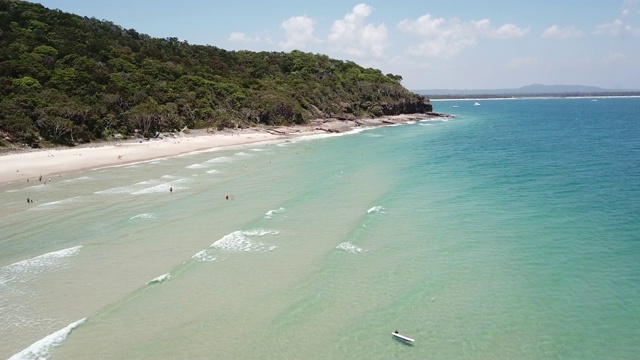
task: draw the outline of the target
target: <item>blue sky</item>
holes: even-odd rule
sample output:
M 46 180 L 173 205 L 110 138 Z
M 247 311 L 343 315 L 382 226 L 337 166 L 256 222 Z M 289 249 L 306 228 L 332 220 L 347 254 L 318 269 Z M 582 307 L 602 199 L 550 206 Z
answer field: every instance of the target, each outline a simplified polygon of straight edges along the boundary
M 591 85 L 612 88 L 640 89 L 640 0 L 486 0 L 482 1 L 454 0 L 371 0 L 364 2 L 337 0 L 208 1 L 204 0 L 114 0 L 105 1 L 41 0 L 36 2 L 50 8 L 110 21 L 127 28 L 156 37 L 175 37 L 193 44 L 211 45 L 228 50 L 285 51 L 296 49 L 307 52 L 326 54 L 333 58 L 353 61 L 365 67 L 371 67 L 402 76 L 404 86 L 412 90 L 449 88 L 462 89 L 512 88 L 534 83 Z

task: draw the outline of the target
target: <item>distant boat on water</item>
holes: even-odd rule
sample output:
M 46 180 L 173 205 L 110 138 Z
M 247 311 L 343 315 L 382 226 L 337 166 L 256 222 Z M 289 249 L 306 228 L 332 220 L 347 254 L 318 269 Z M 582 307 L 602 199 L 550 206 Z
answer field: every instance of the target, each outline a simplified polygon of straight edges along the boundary
M 474 106 L 480 106 L 480 103 L 476 102 L 475 101 Z

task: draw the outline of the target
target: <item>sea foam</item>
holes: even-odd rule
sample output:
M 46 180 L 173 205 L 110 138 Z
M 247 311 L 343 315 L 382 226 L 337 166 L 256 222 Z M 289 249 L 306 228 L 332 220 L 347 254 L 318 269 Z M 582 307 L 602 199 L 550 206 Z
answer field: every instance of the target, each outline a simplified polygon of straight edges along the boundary
M 257 230 L 243 231 L 236 231 L 226 235 L 219 240 L 213 243 L 210 247 L 226 252 L 266 252 L 273 251 L 276 247 L 275 245 L 262 243 L 263 242 L 253 241 L 252 238 L 257 237 L 261 237 L 267 235 L 275 235 L 279 233 L 275 230 L 255 229 Z
M 153 219 L 157 218 L 156 214 L 154 213 L 143 213 L 141 214 L 140 214 L 130 217 L 129 220 L 146 219 Z
M 81 176 L 81 177 L 69 179 L 62 181 L 65 183 L 72 183 L 80 181 L 86 181 L 91 180 L 94 178 L 87 176 Z
M 62 344 L 73 330 L 85 322 L 86 318 L 80 320 L 70 324 L 64 328 L 53 333 L 37 341 L 27 348 L 9 358 L 9 360 L 16 360 L 47 359 L 50 357 L 50 353 L 52 349 Z
M 199 164 L 193 164 L 185 167 L 188 169 L 204 169 L 209 167 L 209 165 L 205 164 L 197 163 Z
M 131 193 L 133 195 L 142 195 L 156 193 L 161 193 L 168 192 L 172 188 L 178 190 L 187 189 L 187 187 L 181 185 L 190 180 L 186 178 L 181 179 L 173 180 L 169 182 L 163 183 L 150 187 L 139 190 Z
M 151 180 L 149 181 L 145 181 L 137 183 L 133 185 L 113 188 L 95 192 L 95 194 L 105 194 L 109 195 L 116 194 L 132 194 L 141 190 L 149 187 L 149 185 L 155 185 L 161 182 L 155 180 Z
M 206 161 L 206 163 L 211 163 L 215 164 L 222 163 L 228 163 L 232 162 L 232 160 L 231 158 L 222 156 L 223 157 L 217 157 Z
M 384 214 L 384 207 L 378 205 L 373 207 L 368 210 L 367 211 L 368 214 L 373 213 L 380 213 Z
M 208 249 L 207 249 L 200 251 L 190 258 L 201 262 L 209 262 L 214 261 L 217 259 L 215 257 L 210 254 L 209 253 Z
M 348 242 L 343 242 L 336 247 L 336 249 L 340 249 L 352 254 L 357 254 L 362 252 L 364 250 L 359 247 L 355 246 L 355 245 Z
M 285 212 L 286 211 L 285 208 L 281 207 L 280 208 L 267 211 L 264 216 L 265 219 L 271 219 L 276 214 L 280 214 Z
M 162 275 L 147 282 L 146 285 L 158 284 L 171 279 L 171 277 L 170 273 L 167 273 Z
M 76 196 L 76 197 L 50 202 L 39 205 L 35 208 L 32 209 L 37 210 L 43 210 L 56 209 L 62 206 L 63 205 L 76 202 L 80 197 L 81 196 Z
M 78 254 L 82 246 L 76 246 L 70 248 L 48 253 L 29 259 L 20 261 L 0 268 L 0 277 L 4 278 L 3 282 L 8 282 L 11 280 L 17 280 L 18 278 L 22 281 L 28 280 L 28 276 L 33 276 L 51 270 L 62 267 L 66 265 L 65 260 L 67 258 Z

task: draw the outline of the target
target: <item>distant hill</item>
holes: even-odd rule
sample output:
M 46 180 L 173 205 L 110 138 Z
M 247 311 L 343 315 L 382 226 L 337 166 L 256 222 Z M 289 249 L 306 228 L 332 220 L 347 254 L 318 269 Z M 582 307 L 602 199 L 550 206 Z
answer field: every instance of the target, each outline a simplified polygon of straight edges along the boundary
M 519 88 L 507 89 L 441 89 L 415 90 L 416 93 L 429 96 L 432 98 L 438 98 L 458 96 L 459 97 L 487 97 L 491 96 L 498 97 L 529 96 L 586 96 L 616 94 L 629 94 L 640 93 L 640 90 L 618 89 L 607 89 L 595 86 L 573 85 L 553 85 L 531 84 Z
M 530 84 L 532 85 L 527 85 L 514 90 L 513 91 L 514 93 L 535 94 L 565 93 L 584 93 L 605 92 L 612 91 L 604 88 L 594 86 L 572 85 L 552 85 Z

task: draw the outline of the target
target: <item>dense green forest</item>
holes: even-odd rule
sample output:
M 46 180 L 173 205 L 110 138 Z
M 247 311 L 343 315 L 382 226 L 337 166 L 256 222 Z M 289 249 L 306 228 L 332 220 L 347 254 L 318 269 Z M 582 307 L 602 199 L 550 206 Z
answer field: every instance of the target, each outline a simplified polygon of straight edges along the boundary
M 296 51 L 280 52 L 229 51 L 212 46 L 192 45 L 174 38 L 154 38 L 103 20 L 78 16 L 20 0 L 0 0 L 0 145 L 21 144 L 37 147 L 53 144 L 75 144 L 110 138 L 115 134 L 130 136 L 151 136 L 157 132 L 188 128 L 243 128 L 259 125 L 283 125 L 302 124 L 313 118 L 332 118 L 347 119 L 432 111 L 429 100 L 404 88 L 400 83 L 403 77 L 360 66 L 353 62 L 332 59 L 327 56 Z

